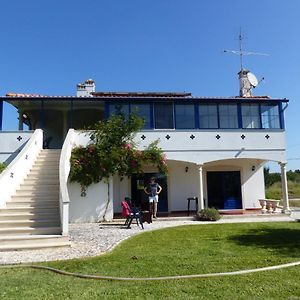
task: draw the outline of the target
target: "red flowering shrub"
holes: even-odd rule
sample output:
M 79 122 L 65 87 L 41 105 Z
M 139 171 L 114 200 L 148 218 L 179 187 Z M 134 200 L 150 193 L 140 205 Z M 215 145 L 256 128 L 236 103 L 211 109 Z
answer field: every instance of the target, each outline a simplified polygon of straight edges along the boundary
M 107 179 L 112 175 L 117 174 L 121 177 L 128 176 L 129 178 L 133 174 L 143 173 L 142 167 L 149 164 L 156 166 L 161 173 L 167 173 L 166 156 L 158 146 L 158 141 L 151 144 L 143 151 L 137 149 L 133 141 L 135 133 L 141 129 L 143 124 L 143 120 L 132 113 L 127 119 L 123 116 L 113 116 L 106 122 L 101 121 L 96 124 L 95 129 L 90 135 L 90 144 L 86 147 L 77 147 L 72 150 L 70 178 L 71 181 L 80 183 L 82 187 L 86 187 L 93 183 L 97 183 L 103 179 Z

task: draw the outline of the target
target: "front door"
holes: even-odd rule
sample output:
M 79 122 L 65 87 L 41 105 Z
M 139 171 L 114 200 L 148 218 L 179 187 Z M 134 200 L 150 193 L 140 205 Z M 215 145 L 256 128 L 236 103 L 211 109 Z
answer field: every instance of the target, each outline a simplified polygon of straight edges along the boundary
M 213 207 L 219 209 L 241 209 L 242 207 L 241 186 L 240 171 L 227 171 L 225 172 L 207 172 L 207 182 L 208 204 L 209 207 Z
M 158 213 L 161 212 L 168 212 L 168 193 L 167 178 L 165 175 L 158 173 L 145 173 L 143 174 L 134 174 L 131 179 L 131 189 L 132 201 L 135 205 L 139 207 L 143 205 L 143 203 L 148 203 L 148 195 L 144 192 L 144 188 L 150 181 L 151 176 L 156 178 L 156 182 L 162 187 L 162 191 L 159 195 L 158 209 Z

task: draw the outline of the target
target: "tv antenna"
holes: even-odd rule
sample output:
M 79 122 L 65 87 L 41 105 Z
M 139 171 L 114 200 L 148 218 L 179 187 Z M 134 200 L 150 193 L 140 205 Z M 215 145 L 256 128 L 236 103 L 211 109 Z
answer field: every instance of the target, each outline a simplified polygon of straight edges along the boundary
M 240 61 L 241 71 L 243 68 L 243 56 L 252 55 L 258 55 L 265 56 L 269 56 L 269 54 L 257 52 L 244 51 L 242 45 L 243 47 L 243 41 L 244 37 L 243 37 L 241 29 L 240 28 L 239 39 L 239 50 L 224 50 L 225 53 L 230 53 L 235 54 L 240 56 Z

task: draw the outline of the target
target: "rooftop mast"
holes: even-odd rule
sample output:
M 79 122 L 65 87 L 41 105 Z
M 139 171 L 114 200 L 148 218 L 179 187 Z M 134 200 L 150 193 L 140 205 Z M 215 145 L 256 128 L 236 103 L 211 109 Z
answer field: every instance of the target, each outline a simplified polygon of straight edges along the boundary
M 256 52 L 244 51 L 242 45 L 243 47 L 243 37 L 241 28 L 240 27 L 239 38 L 239 50 L 224 50 L 225 53 L 230 53 L 235 54 L 240 56 L 240 70 L 238 74 L 239 75 L 240 87 L 240 96 L 243 97 L 251 97 L 252 95 L 252 91 L 251 93 L 252 88 L 255 88 L 258 84 L 259 83 L 254 75 L 248 70 L 243 68 L 243 56 L 250 55 L 254 55 L 269 56 L 268 54 Z M 262 80 L 264 79 L 263 77 Z

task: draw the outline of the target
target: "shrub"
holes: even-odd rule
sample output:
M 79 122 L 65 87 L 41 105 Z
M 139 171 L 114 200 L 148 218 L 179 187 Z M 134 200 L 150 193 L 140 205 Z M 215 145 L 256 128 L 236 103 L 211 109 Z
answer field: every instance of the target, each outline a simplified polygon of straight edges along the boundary
M 220 214 L 218 210 L 214 208 L 206 208 L 197 213 L 196 218 L 197 220 L 202 221 L 216 221 L 220 219 L 221 218 Z
M 141 151 L 137 149 L 137 145 L 134 142 L 134 138 L 137 132 L 142 128 L 143 120 L 134 114 L 130 114 L 128 118 L 122 115 L 116 115 L 112 116 L 106 121 L 101 121 L 95 124 L 94 130 L 89 133 L 90 141 L 89 145 L 85 147 L 77 147 L 73 149 L 70 161 L 71 163 L 70 178 L 71 182 L 79 182 L 82 188 L 86 188 L 93 183 L 97 183 L 108 178 L 118 173 L 121 179 L 125 176 L 129 177 L 133 174 L 139 174 L 143 173 L 142 165 L 150 165 L 156 167 L 160 173 L 166 174 L 168 170 L 166 161 L 168 160 L 162 150 L 158 146 L 158 140 L 153 142 L 147 147 Z
M 5 164 L 0 162 L 0 173 L 2 173 L 2 172 L 6 167 L 6 165 Z

